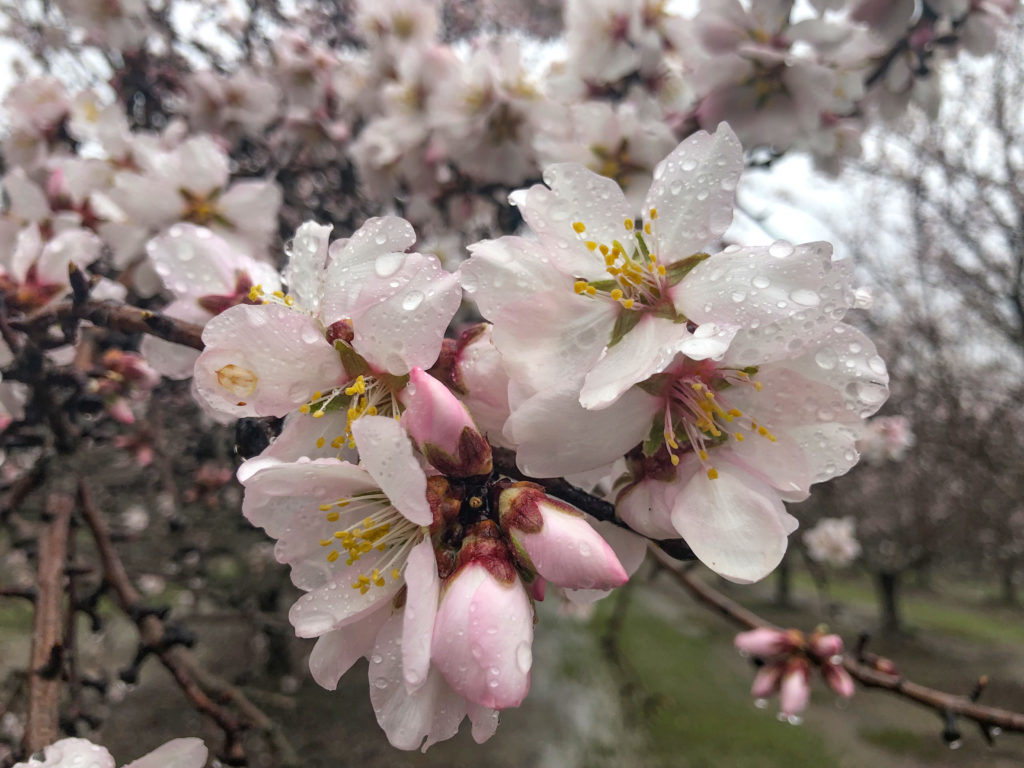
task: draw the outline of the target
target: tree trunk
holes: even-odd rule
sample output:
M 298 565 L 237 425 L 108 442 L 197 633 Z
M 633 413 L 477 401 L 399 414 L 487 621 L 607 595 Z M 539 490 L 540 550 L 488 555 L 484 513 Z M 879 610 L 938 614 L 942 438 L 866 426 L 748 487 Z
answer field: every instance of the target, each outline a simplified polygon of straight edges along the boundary
M 776 570 L 775 591 L 775 604 L 781 607 L 790 607 L 792 604 L 792 575 L 791 560 L 787 553 L 780 563 Z
M 1001 602 L 1005 605 L 1012 606 L 1016 606 L 1018 602 L 1015 579 L 1016 569 L 1016 564 L 1012 561 L 1003 564 L 1001 571 Z
M 876 576 L 876 584 L 879 604 L 881 631 L 885 634 L 897 634 L 903 632 L 903 624 L 899 604 L 900 572 L 878 572 Z

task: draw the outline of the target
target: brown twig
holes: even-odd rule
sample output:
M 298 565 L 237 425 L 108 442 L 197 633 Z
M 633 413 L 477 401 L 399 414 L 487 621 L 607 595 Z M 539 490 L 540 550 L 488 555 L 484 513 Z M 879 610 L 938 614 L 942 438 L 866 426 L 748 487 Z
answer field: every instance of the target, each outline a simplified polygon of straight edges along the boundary
M 144 648 L 158 657 L 171 674 L 194 708 L 212 719 L 225 733 L 225 758 L 231 762 L 244 760 L 245 756 L 240 737 L 245 730 L 252 727 L 264 733 L 279 754 L 283 765 L 298 765 L 298 757 L 280 728 L 275 724 L 238 689 L 200 666 L 188 650 L 170 642 L 164 621 L 146 609 L 141 596 L 133 585 L 123 564 L 114 547 L 106 524 L 93 499 L 87 483 L 83 480 L 79 484 L 79 504 L 84 519 L 91 532 L 101 559 L 104 575 L 121 610 L 135 622 Z M 241 719 L 227 708 L 224 703 L 231 703 L 241 715 Z
M 27 332 L 41 329 L 53 324 L 70 320 L 88 320 L 97 325 L 116 329 L 124 332 L 150 334 L 171 342 L 203 350 L 201 326 L 129 305 L 114 301 L 101 301 L 90 299 L 77 303 L 71 299 L 66 299 L 58 303 L 23 319 L 10 322 L 13 328 Z
M 64 569 L 67 550 L 70 519 L 73 508 L 73 498 L 63 493 L 52 493 L 49 498 L 47 507 L 52 519 L 42 530 L 39 537 L 37 592 L 34 614 L 29 682 L 29 706 L 23 742 L 24 750 L 30 754 L 56 741 L 59 733 L 59 715 L 60 691 L 63 662 L 62 606 L 64 591 Z
M 1005 732 L 1024 733 L 1024 714 L 1003 709 L 979 705 L 972 697 L 953 694 L 914 683 L 900 675 L 874 668 L 848 653 L 844 655 L 843 666 L 854 679 L 864 687 L 884 690 L 933 710 L 944 717 L 962 717 L 977 723 L 985 733 L 990 733 L 992 728 L 999 728 Z M 696 578 L 691 568 L 682 567 L 656 548 L 650 549 L 659 564 L 693 597 L 700 603 L 711 608 L 733 624 L 744 629 L 753 629 L 764 627 L 779 629 L 775 625 L 737 603 Z

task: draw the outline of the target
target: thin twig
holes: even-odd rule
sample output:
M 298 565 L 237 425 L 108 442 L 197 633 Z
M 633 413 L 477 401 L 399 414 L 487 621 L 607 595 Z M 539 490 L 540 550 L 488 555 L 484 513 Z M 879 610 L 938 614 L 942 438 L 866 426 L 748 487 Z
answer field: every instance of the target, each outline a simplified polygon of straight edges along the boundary
M 59 322 L 78 319 L 88 320 L 97 325 L 131 333 L 144 333 L 197 349 L 203 349 L 201 326 L 130 305 L 114 301 L 101 301 L 90 299 L 76 304 L 72 299 L 66 299 L 37 313 L 10 323 L 13 328 L 28 332 L 40 329 Z
M 860 661 L 848 652 L 844 657 L 843 666 L 854 679 L 864 687 L 884 690 L 933 710 L 942 716 L 963 717 L 976 723 L 986 732 L 997 726 L 1005 732 L 1024 733 L 1024 714 L 1008 710 L 980 705 L 967 696 L 958 695 L 917 684 L 900 675 L 877 669 Z M 695 600 L 713 610 L 735 625 L 744 629 L 754 629 L 764 627 L 778 629 L 775 625 L 737 603 L 696 578 L 692 569 L 680 566 L 653 546 L 651 550 L 657 561 Z

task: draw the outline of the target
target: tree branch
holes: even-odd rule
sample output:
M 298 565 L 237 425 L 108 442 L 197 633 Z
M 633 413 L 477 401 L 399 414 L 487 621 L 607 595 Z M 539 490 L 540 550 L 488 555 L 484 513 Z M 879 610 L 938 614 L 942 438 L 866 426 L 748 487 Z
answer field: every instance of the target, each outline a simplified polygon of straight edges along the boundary
M 202 326 L 115 301 L 102 301 L 91 299 L 76 304 L 72 299 L 66 299 L 29 316 L 10 323 L 13 328 L 26 332 L 42 329 L 52 324 L 72 320 L 88 320 L 96 325 L 130 333 L 145 333 L 175 343 L 202 350 L 204 346 L 202 340 Z
M 79 503 L 85 521 L 91 532 L 101 559 L 105 580 L 111 585 L 118 607 L 136 623 L 144 650 L 155 654 L 171 674 L 194 708 L 212 719 L 225 733 L 225 758 L 230 762 L 244 761 L 245 755 L 240 737 L 247 728 L 254 727 L 265 734 L 281 757 L 282 765 L 289 766 L 299 765 L 298 758 L 283 732 L 237 688 L 201 667 L 187 649 L 170 642 L 171 638 L 162 619 L 146 609 L 141 596 L 132 584 L 127 572 L 114 547 L 105 523 L 93 500 L 88 484 L 80 479 L 79 488 Z M 229 701 L 242 714 L 242 720 L 220 704 Z
M 49 498 L 47 507 L 52 519 L 41 531 L 39 541 L 37 592 L 34 615 L 29 680 L 29 704 L 23 746 L 26 753 L 31 754 L 56 741 L 59 734 L 59 716 L 60 690 L 63 664 L 62 627 L 62 606 L 64 591 L 64 574 L 70 519 L 73 508 L 73 498 L 63 493 L 52 493 Z

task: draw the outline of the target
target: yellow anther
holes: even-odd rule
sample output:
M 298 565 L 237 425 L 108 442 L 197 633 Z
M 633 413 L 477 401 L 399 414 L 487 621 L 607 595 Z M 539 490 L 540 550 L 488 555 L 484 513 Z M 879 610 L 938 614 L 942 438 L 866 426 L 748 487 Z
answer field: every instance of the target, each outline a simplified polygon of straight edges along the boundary
M 728 414 L 734 417 L 740 417 L 743 415 L 741 411 L 739 409 L 733 408 L 728 411 Z
M 625 219 L 624 222 L 625 230 L 632 231 L 634 227 L 634 223 L 632 219 Z
M 285 305 L 290 307 L 294 305 L 294 298 L 290 295 L 288 295 L 284 297 L 284 301 Z
M 602 254 L 603 255 L 607 256 L 609 254 L 609 250 L 608 246 L 604 244 L 600 244 L 599 249 Z
M 327 560 L 332 563 L 336 561 L 339 556 L 339 552 L 336 550 L 332 550 L 327 556 Z
M 755 389 L 755 390 L 760 392 L 762 390 L 763 386 L 761 382 L 753 382 Z
M 283 299 L 284 298 L 284 294 L 281 290 L 276 290 L 271 294 L 277 298 Z
M 673 454 L 670 458 L 671 458 L 671 462 L 674 466 L 678 466 L 680 462 L 680 460 L 678 456 Z
M 706 450 L 702 449 L 697 453 L 702 461 L 707 461 L 708 457 L 708 454 Z
M 598 244 L 594 241 L 585 241 L 585 244 L 588 249 L 592 251 L 596 250 Z
M 709 468 L 707 471 L 707 477 L 712 480 L 717 479 L 719 474 L 715 468 Z
M 666 276 L 667 272 L 666 273 L 666 269 L 663 265 L 659 264 L 658 266 L 657 264 L 657 271 L 660 276 Z
M 607 267 L 606 271 L 613 276 L 617 276 L 621 273 L 621 269 L 617 267 L 613 266 L 609 264 Z
M 582 234 L 586 229 L 585 225 L 581 222 L 573 222 L 572 227 L 577 234 Z
M 611 291 L 610 295 L 613 300 L 617 301 L 623 297 L 623 292 L 620 288 L 616 288 Z
M 299 407 L 299 409 L 300 413 L 305 414 L 309 414 L 310 412 L 310 405 L 308 404 L 304 404 Z
M 649 235 L 652 233 L 651 226 L 649 222 L 644 223 L 644 232 Z
M 313 396 L 313 400 L 318 400 L 322 398 L 322 392 L 320 391 L 316 391 Z
M 574 290 L 576 294 L 580 294 L 586 291 L 588 285 L 586 281 L 582 280 L 577 280 L 574 284 Z
M 331 539 L 321 539 L 319 542 L 322 547 L 324 547 L 328 546 L 332 543 Z
M 326 515 L 326 520 L 330 522 L 335 522 L 339 519 L 340 515 L 337 511 L 333 511 Z
M 331 445 L 332 448 L 337 449 L 341 447 L 344 444 L 345 440 L 344 436 L 338 436 L 332 440 Z
M 588 285 L 585 291 L 587 295 L 592 296 L 596 294 L 596 288 L 592 286 Z
M 634 299 L 627 299 L 622 301 L 622 306 L 627 309 L 631 309 L 634 305 Z
M 735 432 L 734 435 L 735 439 L 739 442 L 742 442 L 745 438 L 742 432 Z
M 346 531 L 336 531 L 333 536 L 338 539 L 347 539 L 350 534 Z
M 654 220 L 658 218 L 658 213 L 657 209 L 652 207 L 649 211 L 649 216 L 651 220 Z
M 400 577 L 400 572 L 398 568 L 393 568 L 391 572 L 392 579 L 397 581 Z
M 322 448 L 324 446 L 325 442 L 325 438 L 321 436 L 317 439 L 316 444 L 318 448 Z
M 321 418 L 325 415 L 325 411 L 323 410 L 318 410 L 312 414 L 314 418 Z
M 333 506 L 333 504 L 320 504 L 319 507 L 320 511 L 326 512 L 330 510 Z

